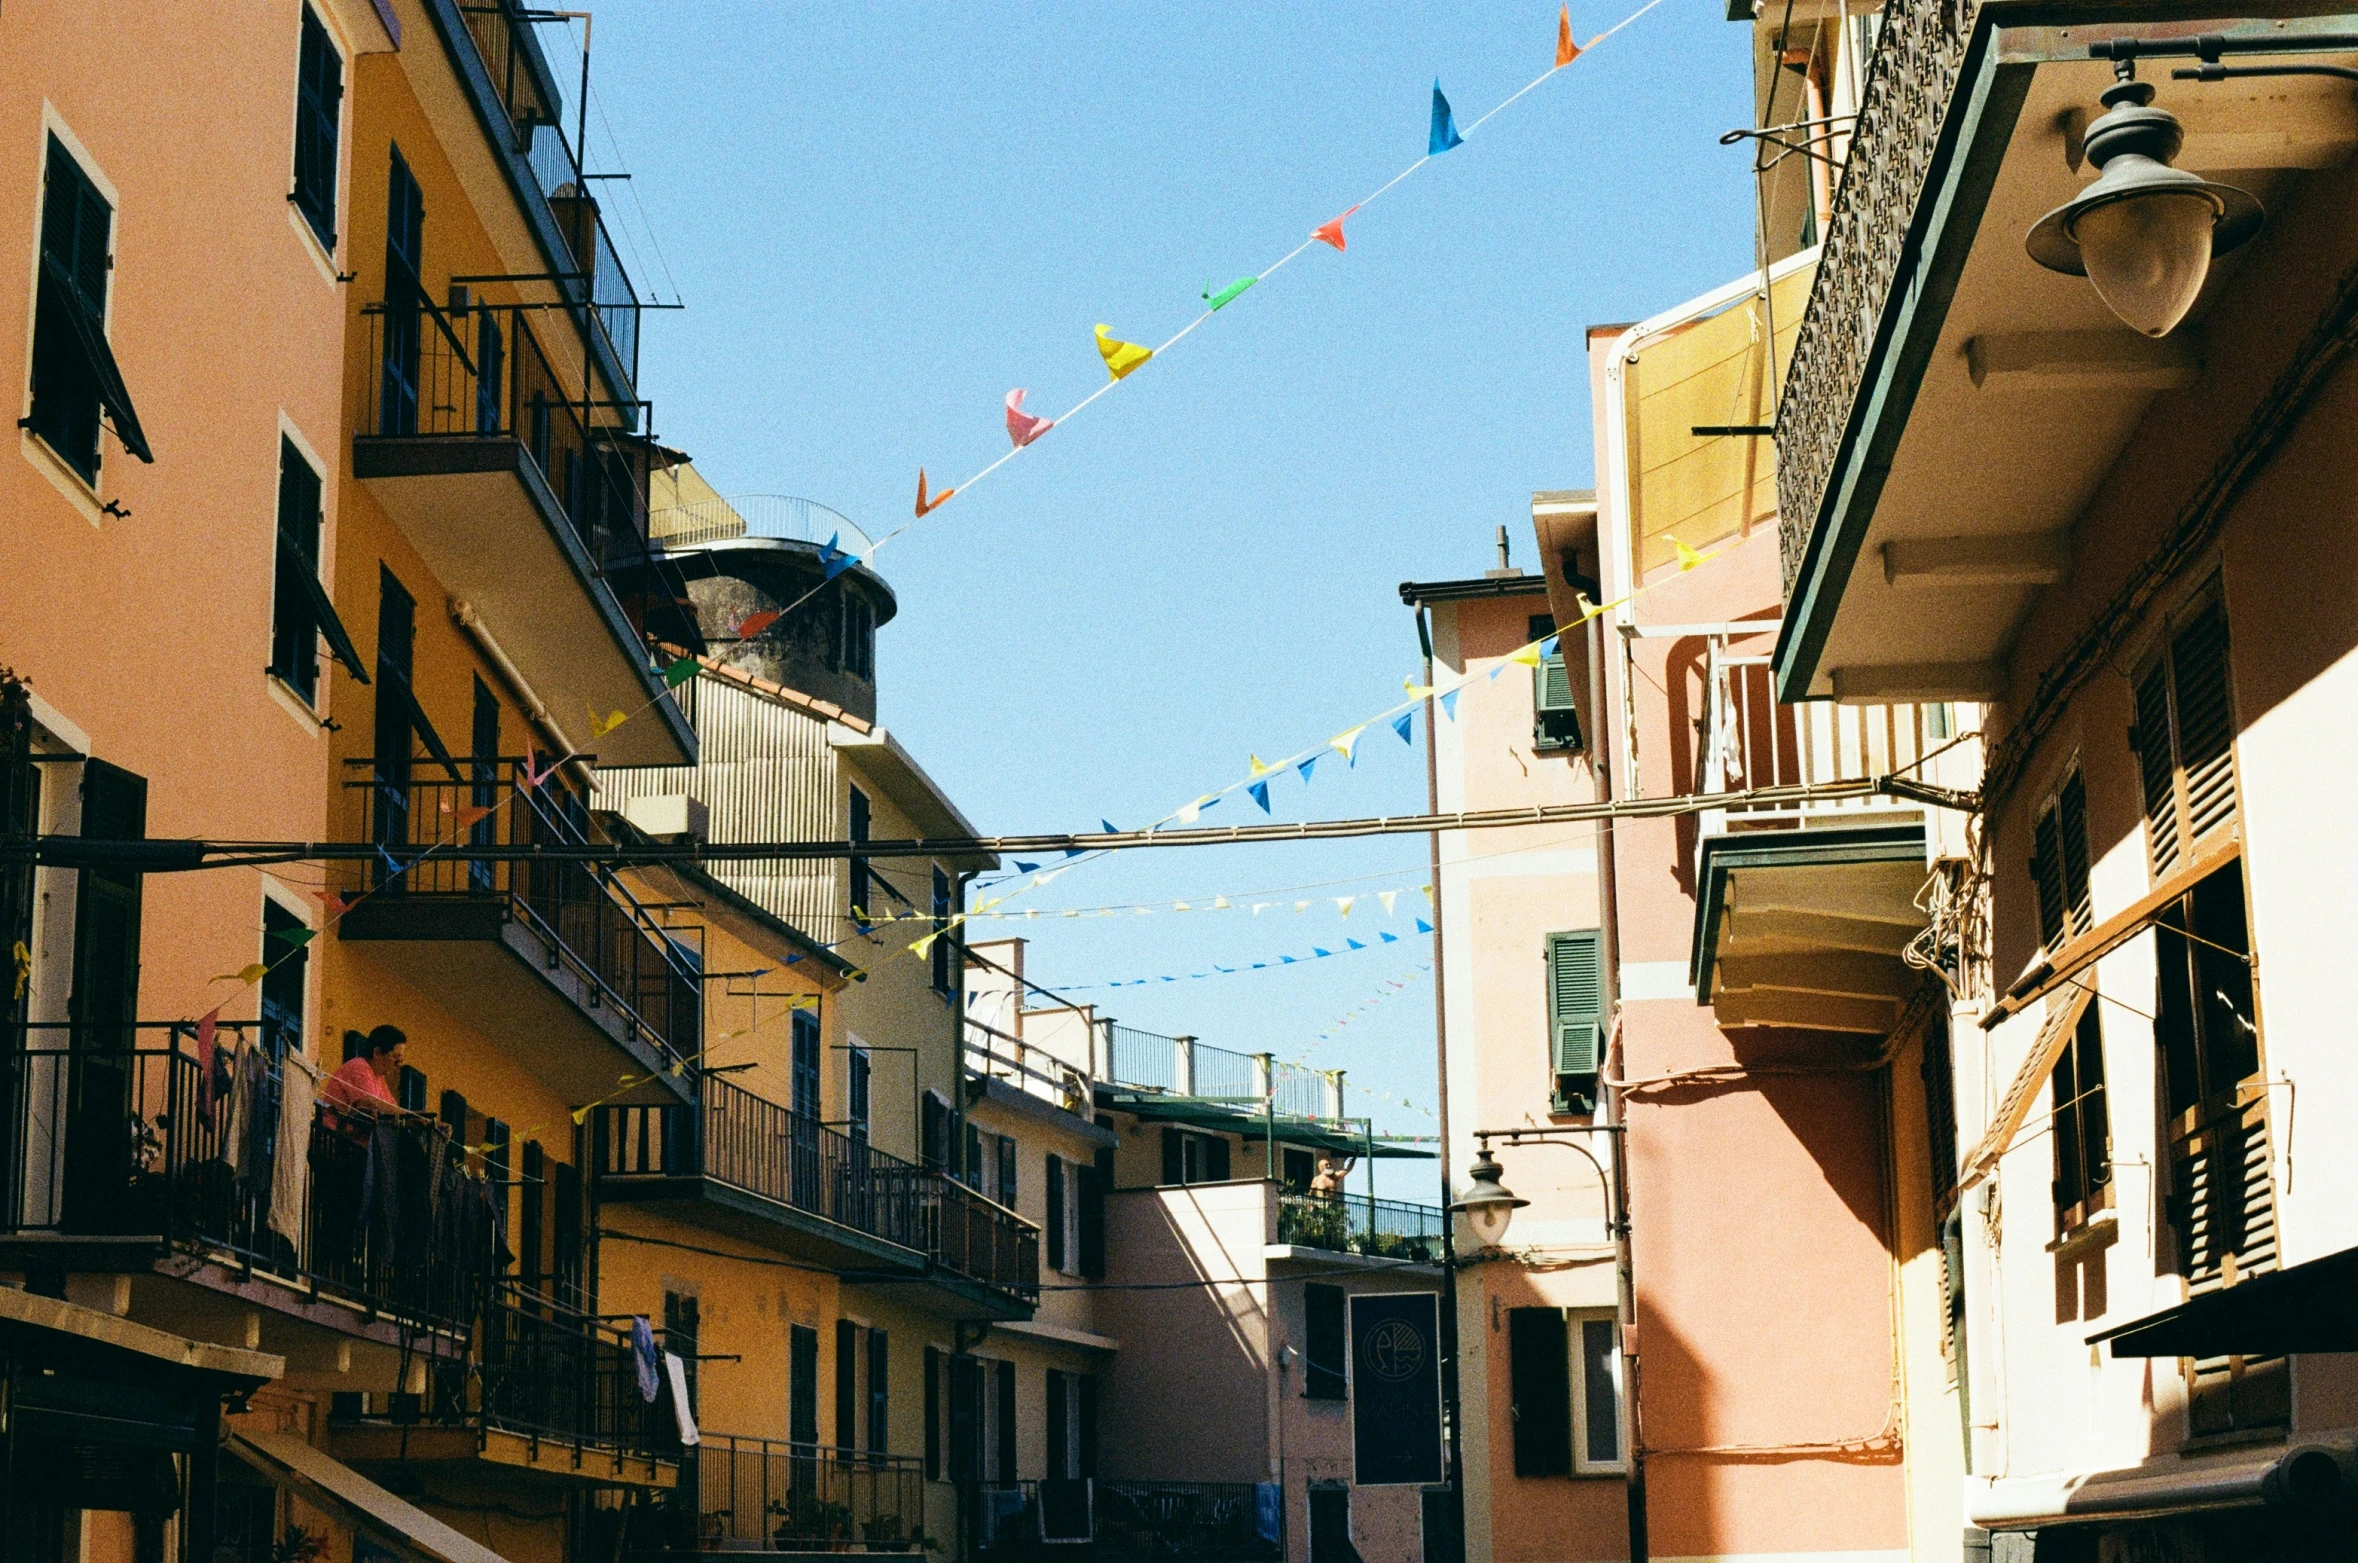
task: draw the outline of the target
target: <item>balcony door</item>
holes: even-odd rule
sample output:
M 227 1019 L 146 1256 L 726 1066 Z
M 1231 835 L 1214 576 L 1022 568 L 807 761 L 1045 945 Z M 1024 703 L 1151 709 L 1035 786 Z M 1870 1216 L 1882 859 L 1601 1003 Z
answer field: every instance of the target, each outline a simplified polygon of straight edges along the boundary
M 71 1059 L 68 1068 L 61 1213 L 65 1230 L 83 1233 L 120 1233 L 135 1216 L 132 1197 L 140 1171 L 140 1147 L 150 1136 L 155 1115 L 169 1104 L 133 1101 L 142 881 L 138 874 L 95 868 L 81 872 L 77 901 L 73 985 L 70 999 Z M 84 763 L 82 834 L 95 839 L 128 840 L 144 837 L 146 780 L 96 759 Z
M 811 1009 L 795 1009 L 791 1023 L 792 1201 L 799 1209 L 817 1210 L 821 1186 L 821 1046 L 819 1018 Z

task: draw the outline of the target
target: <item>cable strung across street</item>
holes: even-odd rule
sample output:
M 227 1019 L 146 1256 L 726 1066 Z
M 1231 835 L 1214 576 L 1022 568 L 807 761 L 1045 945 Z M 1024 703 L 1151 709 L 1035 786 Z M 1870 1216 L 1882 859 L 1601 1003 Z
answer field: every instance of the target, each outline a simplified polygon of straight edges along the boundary
M 1562 805 L 1233 826 L 971 837 L 753 842 L 559 842 L 508 844 L 461 841 L 395 846 L 374 842 L 281 842 L 187 839 L 118 840 L 55 835 L 0 845 L 0 863 L 30 855 L 43 865 L 67 868 L 105 867 L 153 874 L 298 862 L 375 861 L 397 866 L 427 855 L 451 861 L 584 862 L 621 866 L 763 861 L 908 858 L 1210 846 L 1556 825 L 1614 819 L 1668 818 L 1719 810 L 1749 811 L 1886 797 L 1969 813 L 1979 807 L 1978 794 L 1942 788 L 1897 774 L 1840 781 Z

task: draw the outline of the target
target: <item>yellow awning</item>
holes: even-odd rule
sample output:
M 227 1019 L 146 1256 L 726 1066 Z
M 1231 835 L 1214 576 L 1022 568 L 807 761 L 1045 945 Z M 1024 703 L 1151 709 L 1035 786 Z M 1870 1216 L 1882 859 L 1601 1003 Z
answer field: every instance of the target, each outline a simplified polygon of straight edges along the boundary
M 291 1434 L 266 1432 L 232 1432 L 229 1449 L 275 1484 L 298 1490 L 307 1501 L 335 1516 L 410 1563 L 508 1563 L 505 1559 Z

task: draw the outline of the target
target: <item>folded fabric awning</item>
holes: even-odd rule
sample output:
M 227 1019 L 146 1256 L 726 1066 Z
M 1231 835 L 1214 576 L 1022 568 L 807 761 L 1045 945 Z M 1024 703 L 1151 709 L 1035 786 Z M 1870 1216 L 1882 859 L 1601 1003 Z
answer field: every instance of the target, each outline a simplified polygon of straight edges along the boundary
M 1979 1143 L 1965 1159 L 1957 1182 L 1960 1191 L 1971 1187 L 1990 1174 L 2022 1125 L 2039 1090 L 2053 1072 L 2083 1013 L 2095 991 L 2085 983 L 2075 983 L 2048 1013 L 2030 1049 L 2003 1097 Z
M 2200 1294 L 2180 1304 L 2088 1337 L 2089 1344 L 2110 1343 L 2113 1357 L 2170 1357 L 2261 1356 L 2358 1352 L 2358 1248 L 2350 1248 L 2280 1270 L 2246 1275 L 2236 1285 Z
M 327 1511 L 409 1563 L 508 1563 L 505 1559 L 291 1434 L 268 1432 L 232 1432 L 228 1449 L 275 1484 L 291 1488 L 313 1505 Z

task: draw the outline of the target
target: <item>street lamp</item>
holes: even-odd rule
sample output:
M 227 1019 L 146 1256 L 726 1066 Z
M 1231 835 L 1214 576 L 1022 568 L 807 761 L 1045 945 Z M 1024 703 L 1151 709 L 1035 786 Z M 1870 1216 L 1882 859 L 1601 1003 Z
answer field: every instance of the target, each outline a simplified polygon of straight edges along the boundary
M 1484 1143 L 1476 1160 L 1469 1169 L 1470 1185 L 1464 1196 L 1451 1205 L 1451 1211 L 1465 1213 L 1476 1240 L 1485 1247 L 1496 1247 L 1503 1242 L 1514 1211 L 1530 1203 L 1506 1189 L 1501 1182 L 1502 1168 Z
M 2247 192 L 2170 166 L 2183 144 L 2183 130 L 2175 114 L 2152 106 L 2154 87 L 2129 78 L 2133 61 L 2116 62 L 2120 78 L 2100 96 L 2107 111 L 2087 127 L 2085 151 L 2100 176 L 2071 201 L 2043 216 L 2028 233 L 2025 246 L 2035 262 L 2057 272 L 2086 276 L 2117 317 L 2148 337 L 2164 337 L 2181 322 L 2200 294 L 2213 258 L 2231 252 L 2255 234 L 2264 219 L 2259 201 Z

